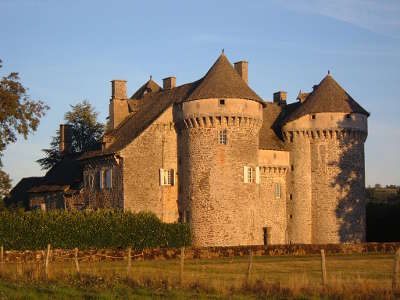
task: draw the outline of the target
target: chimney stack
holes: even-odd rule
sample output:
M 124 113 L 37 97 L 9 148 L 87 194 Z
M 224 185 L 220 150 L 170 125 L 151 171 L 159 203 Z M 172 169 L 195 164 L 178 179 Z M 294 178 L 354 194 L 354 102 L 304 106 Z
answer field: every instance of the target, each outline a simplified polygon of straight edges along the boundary
M 248 63 L 249 62 L 245 61 L 234 62 L 234 68 L 245 82 L 248 84 Z
M 61 155 L 63 155 L 70 154 L 72 151 L 72 125 L 66 124 L 60 124 L 60 141 L 59 150 Z
M 113 80 L 111 81 L 112 85 L 112 98 L 119 99 L 127 99 L 126 86 L 126 80 Z
M 127 98 L 126 85 L 126 80 L 112 80 L 111 83 L 112 83 L 111 87 L 112 89 L 111 94 L 111 98 L 109 108 L 109 114 L 111 125 L 113 129 L 117 127 L 125 117 L 129 115 L 129 110 Z
M 163 79 L 163 89 L 165 89 L 166 90 L 175 88 L 176 84 L 176 77 L 172 76 L 171 77 L 167 77 Z
M 283 91 L 278 91 L 273 94 L 273 102 L 279 104 L 280 106 L 284 106 L 286 105 L 287 97 L 287 92 Z

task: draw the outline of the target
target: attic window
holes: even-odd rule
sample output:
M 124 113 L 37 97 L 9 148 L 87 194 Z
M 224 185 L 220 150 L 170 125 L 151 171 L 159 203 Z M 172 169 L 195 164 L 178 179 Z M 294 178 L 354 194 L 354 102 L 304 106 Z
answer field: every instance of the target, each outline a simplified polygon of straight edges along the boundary
M 220 99 L 219 102 L 220 107 L 221 106 L 225 106 L 225 99 Z

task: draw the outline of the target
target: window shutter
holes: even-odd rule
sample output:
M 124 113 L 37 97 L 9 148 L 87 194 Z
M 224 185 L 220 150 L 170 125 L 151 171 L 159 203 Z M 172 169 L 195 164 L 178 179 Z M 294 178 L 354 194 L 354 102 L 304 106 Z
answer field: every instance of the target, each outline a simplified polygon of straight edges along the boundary
M 103 188 L 103 170 L 100 170 L 99 173 L 99 189 L 102 190 Z
M 161 169 L 159 170 L 160 180 L 160 186 L 164 185 L 163 184 L 163 174 L 164 176 L 163 172 L 164 174 L 163 169 Z
M 260 169 L 257 165 L 256 170 L 256 183 L 259 184 L 260 184 Z
M 174 169 L 172 169 L 170 170 L 171 176 L 171 183 L 169 184 L 174 185 L 175 181 L 175 174 Z
M 244 166 L 244 183 L 248 183 L 249 182 L 248 173 L 248 167 L 246 166 Z

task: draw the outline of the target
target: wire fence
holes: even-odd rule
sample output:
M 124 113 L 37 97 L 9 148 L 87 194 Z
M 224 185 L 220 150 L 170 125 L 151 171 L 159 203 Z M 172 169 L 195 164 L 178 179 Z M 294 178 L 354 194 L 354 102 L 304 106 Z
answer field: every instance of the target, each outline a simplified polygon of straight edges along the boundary
M 356 257 L 344 254 L 339 257 L 334 255 L 327 256 L 325 250 L 321 248 L 319 258 L 315 256 L 278 258 L 269 261 L 266 257 L 256 257 L 251 249 L 247 257 L 235 257 L 220 259 L 185 260 L 185 248 L 181 248 L 179 258 L 170 260 L 145 260 L 144 252 L 133 254 L 131 248 L 117 252 L 124 255 L 114 255 L 98 252 L 87 254 L 87 251 L 81 251 L 77 248 L 65 254 L 57 253 L 57 260 L 52 260 L 52 251 L 50 244 L 47 249 L 40 252 L 40 257 L 33 261 L 5 261 L 4 256 L 4 247 L 0 246 L 0 276 L 25 277 L 40 279 L 48 279 L 54 276 L 109 273 L 128 276 L 143 274 L 151 276 L 163 274 L 175 278 L 182 286 L 187 279 L 200 278 L 222 278 L 226 280 L 231 280 L 237 275 L 247 284 L 267 272 L 278 272 L 281 277 L 301 271 L 309 276 L 312 281 L 318 281 L 322 287 L 327 286 L 332 282 L 333 274 L 337 275 L 342 270 L 342 278 L 348 277 L 348 273 L 356 274 L 360 278 L 371 278 L 381 282 L 390 283 L 393 293 L 400 293 L 399 274 L 400 270 L 400 249 L 393 255 L 385 254 L 384 258 L 371 256 L 362 257 L 362 262 L 355 263 Z M 375 259 L 377 268 L 375 273 L 368 270 Z M 348 269 L 346 265 L 354 265 L 354 269 Z

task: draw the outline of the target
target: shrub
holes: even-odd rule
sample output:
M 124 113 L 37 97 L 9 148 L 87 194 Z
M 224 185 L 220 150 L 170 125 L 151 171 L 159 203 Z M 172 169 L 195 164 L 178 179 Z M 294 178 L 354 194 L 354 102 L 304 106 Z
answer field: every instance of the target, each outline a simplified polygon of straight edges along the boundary
M 106 210 L 99 211 L 53 211 L 45 213 L 40 211 L 22 212 L 0 212 L 0 244 L 4 245 L 6 249 L 21 250 L 45 249 L 48 243 L 54 248 L 70 249 L 76 247 L 80 249 L 97 248 L 125 248 L 130 246 L 137 251 L 147 248 L 166 247 L 178 247 L 190 244 L 190 232 L 187 224 L 175 223 L 171 224 L 163 223 L 152 213 L 136 213 Z

